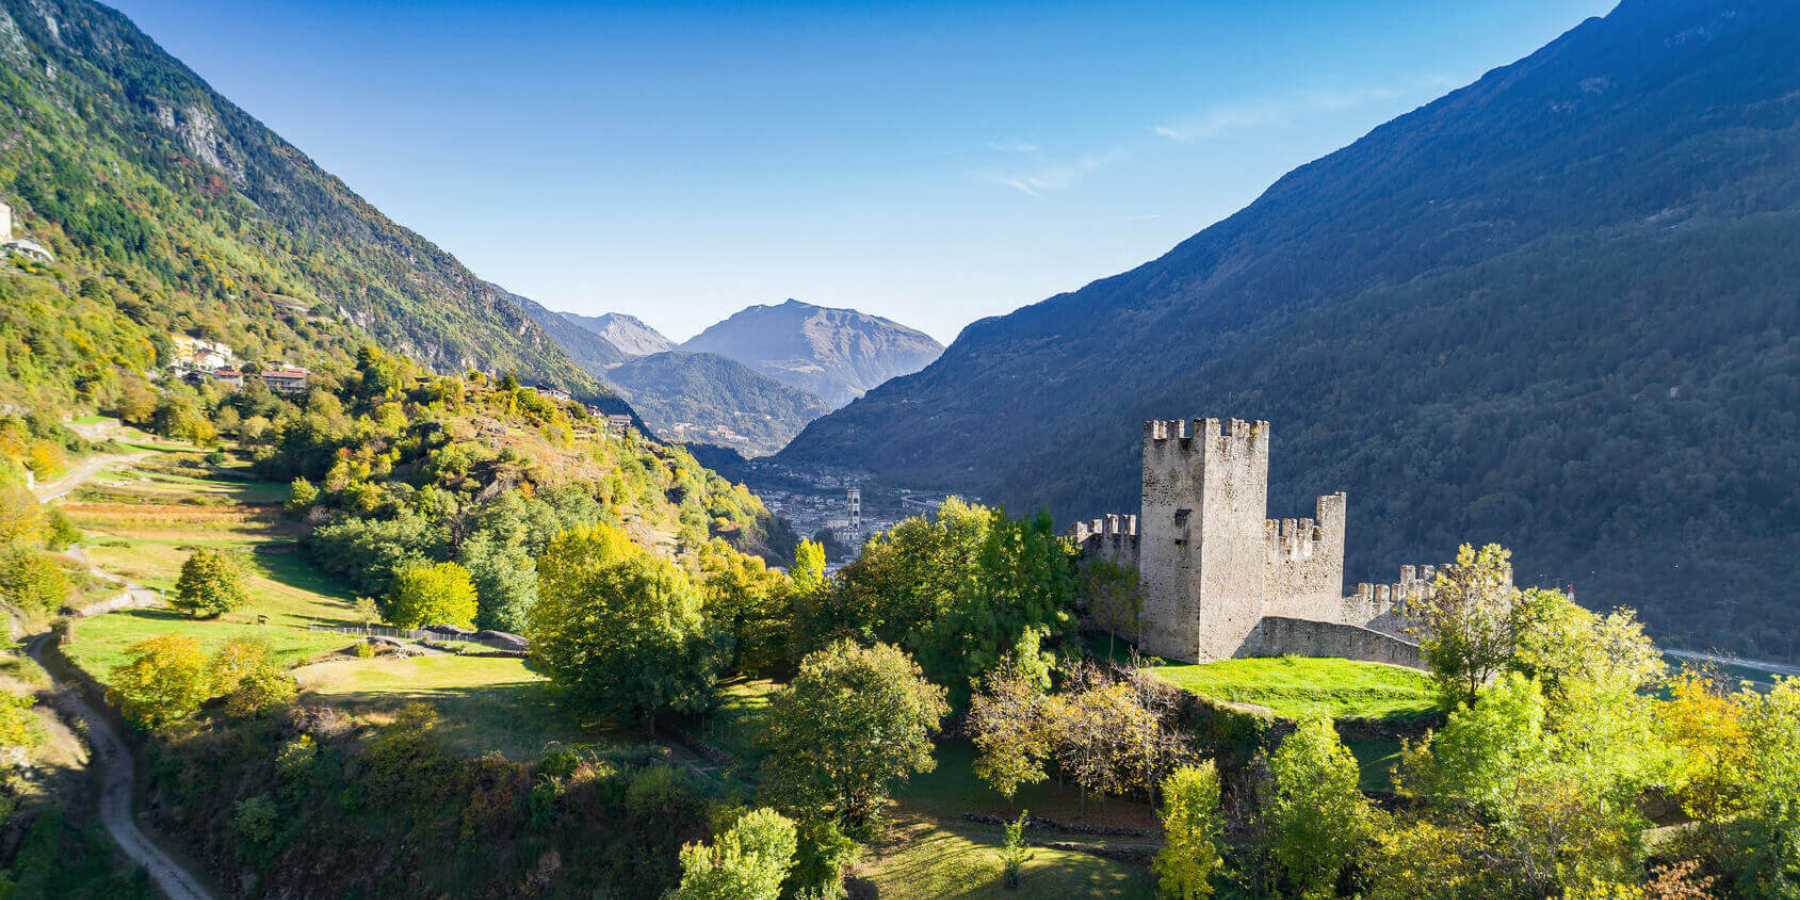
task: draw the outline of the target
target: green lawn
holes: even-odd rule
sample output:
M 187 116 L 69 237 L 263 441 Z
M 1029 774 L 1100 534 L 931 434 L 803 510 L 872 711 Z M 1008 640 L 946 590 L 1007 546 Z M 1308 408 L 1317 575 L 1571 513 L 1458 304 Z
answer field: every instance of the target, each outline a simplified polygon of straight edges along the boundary
M 1413 718 L 1430 713 L 1437 705 L 1436 689 L 1425 674 L 1411 669 L 1377 663 L 1328 658 L 1283 657 L 1236 659 L 1197 665 L 1169 664 L 1152 669 L 1157 676 L 1198 695 L 1220 700 L 1263 706 L 1284 717 L 1295 717 L 1320 709 L 1336 718 Z
M 1393 790 L 1392 768 L 1401 760 L 1402 743 L 1398 740 L 1372 740 L 1368 741 L 1349 742 L 1346 746 L 1355 756 L 1359 764 L 1361 789 L 1367 792 L 1387 792 Z
M 1154 880 L 1146 868 L 1114 862 L 1083 853 L 1034 847 L 1032 859 L 1024 864 L 1020 889 L 1010 891 L 1003 888 L 997 847 L 1001 838 L 997 830 L 946 828 L 916 823 L 895 828 L 895 842 L 878 848 L 858 866 L 859 875 L 874 884 L 883 900 L 986 900 L 1074 900 L 1078 898 L 1154 898 Z
M 977 753 L 972 743 L 965 740 L 940 741 L 934 748 L 935 770 L 915 775 L 897 786 L 894 794 L 901 811 L 931 816 L 944 821 L 955 821 L 965 813 L 992 814 L 1011 817 L 1024 808 L 1037 815 L 1063 822 L 1081 822 L 1092 825 L 1154 829 L 1161 827 L 1156 812 L 1145 803 L 1125 798 L 1091 797 L 1083 810 L 1081 794 L 1074 785 L 1059 786 L 1054 779 L 1021 787 L 1012 803 L 974 775 L 973 768 Z
M 616 747 L 645 742 L 640 733 L 620 729 L 608 720 L 595 721 L 572 710 L 554 692 L 549 681 L 517 658 L 454 656 L 431 656 L 414 658 L 340 659 L 303 667 L 295 673 L 305 691 L 360 714 L 379 718 L 412 701 L 430 702 L 439 711 L 439 733 L 451 748 L 474 755 L 497 751 L 516 759 L 536 759 L 550 742 Z
M 194 638 L 210 652 L 231 641 L 246 638 L 263 642 L 283 665 L 303 661 L 348 645 L 353 639 L 337 634 L 275 625 L 261 626 L 236 622 L 195 620 L 182 613 L 166 609 L 131 609 L 73 621 L 72 642 L 63 650 L 80 667 L 102 681 L 106 679 L 112 667 L 125 660 L 125 648 L 139 641 L 175 631 Z
M 763 755 L 757 743 L 761 718 L 771 696 L 780 685 L 770 680 L 738 678 L 722 683 L 715 692 L 716 703 L 701 725 L 697 736 L 731 754 L 735 760 L 747 770 L 754 770 L 760 765 Z

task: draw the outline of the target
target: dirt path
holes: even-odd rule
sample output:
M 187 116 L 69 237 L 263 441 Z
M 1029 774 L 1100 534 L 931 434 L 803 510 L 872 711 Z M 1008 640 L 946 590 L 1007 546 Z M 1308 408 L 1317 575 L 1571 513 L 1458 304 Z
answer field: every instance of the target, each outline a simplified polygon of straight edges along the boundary
M 136 824 L 132 809 L 134 774 L 134 761 L 128 749 L 105 720 L 91 708 L 76 689 L 57 678 L 53 668 L 46 666 L 56 687 L 86 726 L 87 739 L 92 751 L 92 763 L 101 774 L 100 817 L 108 833 L 126 856 L 143 865 L 161 892 L 171 900 L 214 900 L 214 896 L 191 874 L 146 837 Z M 28 643 L 28 653 L 43 665 L 43 649 L 50 635 L 39 635 Z
M 131 454 L 95 456 L 84 460 L 61 478 L 55 481 L 35 486 L 33 492 L 41 502 L 47 502 L 61 498 L 71 492 L 88 478 L 115 464 L 134 461 L 155 455 L 148 451 Z

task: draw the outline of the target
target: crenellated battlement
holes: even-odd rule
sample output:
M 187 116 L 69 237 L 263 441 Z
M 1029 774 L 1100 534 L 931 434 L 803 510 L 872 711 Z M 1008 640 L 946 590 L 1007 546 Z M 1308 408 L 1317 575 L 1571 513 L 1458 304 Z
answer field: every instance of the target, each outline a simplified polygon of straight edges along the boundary
M 1354 594 L 1346 600 L 1368 611 L 1367 618 L 1373 619 L 1414 599 L 1427 599 L 1435 594 L 1436 567 L 1430 565 L 1416 566 L 1401 566 L 1399 582 L 1387 584 L 1358 583 Z
M 1205 449 L 1228 456 L 1250 456 L 1260 451 L 1265 453 L 1269 431 L 1269 422 L 1211 418 L 1197 418 L 1190 420 L 1149 420 L 1144 422 L 1144 435 L 1146 450 L 1177 447 L 1185 451 Z
M 1272 557 L 1284 559 L 1306 559 L 1312 556 L 1316 546 L 1323 538 L 1322 529 L 1310 518 L 1297 519 L 1264 519 L 1264 536 L 1266 549 Z

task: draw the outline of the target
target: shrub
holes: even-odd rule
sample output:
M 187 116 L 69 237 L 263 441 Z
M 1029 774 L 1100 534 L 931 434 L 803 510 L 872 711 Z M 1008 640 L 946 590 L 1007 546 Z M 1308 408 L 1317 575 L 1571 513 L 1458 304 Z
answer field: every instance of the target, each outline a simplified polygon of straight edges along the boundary
M 257 795 L 241 801 L 237 804 L 233 818 L 233 826 L 245 839 L 253 843 L 266 843 L 273 840 L 278 811 L 273 801 L 266 795 Z

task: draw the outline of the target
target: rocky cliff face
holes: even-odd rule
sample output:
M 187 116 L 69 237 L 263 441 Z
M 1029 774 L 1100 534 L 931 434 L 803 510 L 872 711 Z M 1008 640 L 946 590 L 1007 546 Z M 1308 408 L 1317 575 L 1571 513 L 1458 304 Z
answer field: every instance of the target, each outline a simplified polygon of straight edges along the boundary
M 790 299 L 779 305 L 754 305 L 712 326 L 680 347 L 685 352 L 713 352 L 734 359 L 783 382 L 820 396 L 836 408 L 892 378 L 918 371 L 943 353 L 942 345 L 923 333 L 891 321 L 849 309 L 824 308 Z

